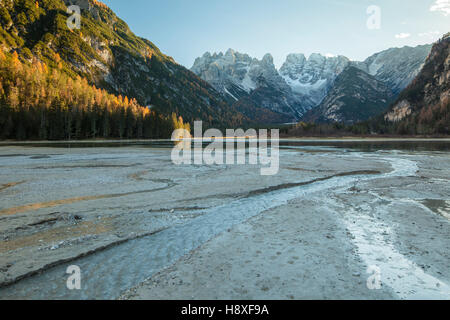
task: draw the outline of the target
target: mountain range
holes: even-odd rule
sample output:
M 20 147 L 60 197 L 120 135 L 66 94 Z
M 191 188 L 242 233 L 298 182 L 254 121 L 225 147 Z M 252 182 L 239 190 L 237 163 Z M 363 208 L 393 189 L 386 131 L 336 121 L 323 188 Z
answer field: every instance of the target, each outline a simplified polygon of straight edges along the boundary
M 381 82 L 376 87 L 369 84 L 362 85 L 361 89 L 367 86 L 372 87 L 375 91 L 379 89 L 378 100 L 385 102 L 377 103 L 376 109 L 378 114 L 386 109 L 391 101 L 410 83 L 419 72 L 431 49 L 431 45 L 413 47 L 393 48 L 374 54 L 362 62 L 352 61 L 344 56 L 328 57 L 315 53 L 306 58 L 304 54 L 289 54 L 281 68 L 277 71 L 271 55 L 267 54 L 260 60 L 230 49 L 225 53 L 206 53 L 201 57 L 196 59 L 191 69 L 196 74 L 209 83 L 240 111 L 248 117 L 259 122 L 278 122 L 283 120 L 287 122 L 295 122 L 299 120 L 336 121 L 331 117 L 326 116 L 327 110 L 336 106 L 329 103 L 338 99 L 328 94 L 341 94 L 340 89 L 332 90 L 339 75 L 350 66 L 359 69 L 358 79 L 375 80 Z M 354 117 L 346 118 L 350 122 L 364 120 L 375 112 L 363 112 Z M 353 102 L 349 107 L 357 110 L 359 105 L 363 107 L 367 101 L 358 101 L 354 99 L 348 99 L 348 103 Z M 351 79 L 343 76 L 338 84 L 341 88 L 345 87 L 342 79 Z M 317 110 L 310 112 L 320 106 L 323 114 L 319 115 Z M 346 107 L 345 99 L 341 100 L 341 109 Z M 315 116 L 310 115 L 314 112 Z
M 260 60 L 230 49 L 224 53 L 207 53 L 196 59 L 190 70 L 180 65 L 171 57 L 163 53 L 151 42 L 135 35 L 124 21 L 102 2 L 92 0 L 1 0 L 0 5 L 0 47 L 8 61 L 14 61 L 13 54 L 25 65 L 39 64 L 64 75 L 59 77 L 92 86 L 89 92 L 95 92 L 99 88 L 117 97 L 118 105 L 138 105 L 162 114 L 167 120 L 174 114 L 181 115 L 187 124 L 199 119 L 205 122 L 204 126 L 220 128 L 246 126 L 250 124 L 276 124 L 302 121 L 353 124 L 383 114 L 385 121 L 396 123 L 422 123 L 424 133 L 427 127 L 425 119 L 437 113 L 424 107 L 445 104 L 448 96 L 448 62 L 445 57 L 447 37 L 435 44 L 414 47 L 392 48 L 375 54 L 362 61 L 352 61 L 344 56 L 325 56 L 315 53 L 307 57 L 303 54 L 289 54 L 281 67 L 277 70 L 271 55 L 267 54 Z M 67 28 L 67 5 L 79 5 L 82 13 L 81 30 Z M 1 96 L 2 101 L 11 101 L 11 96 Z M 70 99 L 59 104 L 71 106 Z M 22 105 L 26 105 L 25 97 L 20 97 Z M 85 108 L 91 108 L 88 96 Z M 93 121 L 94 128 L 99 124 Z

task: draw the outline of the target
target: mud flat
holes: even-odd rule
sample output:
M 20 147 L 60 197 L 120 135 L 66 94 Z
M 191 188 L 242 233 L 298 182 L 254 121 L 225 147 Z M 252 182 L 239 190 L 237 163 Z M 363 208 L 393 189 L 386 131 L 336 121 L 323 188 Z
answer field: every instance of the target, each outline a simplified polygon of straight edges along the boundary
M 123 299 L 369 299 L 450 299 L 450 239 L 447 201 L 450 194 L 449 174 L 450 166 L 448 155 L 397 155 L 391 158 L 383 158 L 391 163 L 392 171 L 379 177 L 363 178 L 341 187 L 327 189 L 291 200 L 288 204 L 269 210 L 230 230 L 213 239 L 178 262 L 123 295 Z M 374 271 L 379 272 L 380 287 L 375 289 L 367 284 Z M 360 155 L 369 162 L 379 155 Z M 427 207 L 430 202 L 423 198 L 437 198 L 431 208 Z M 440 173 L 441 178 L 436 178 L 431 167 Z
M 259 166 L 175 166 L 170 160 L 170 149 L 138 146 L 74 148 L 44 146 L 0 146 L 0 298 L 118 299 L 201 299 L 220 298 L 229 299 L 396 298 L 403 299 L 426 298 L 450 299 L 450 223 L 448 217 L 450 194 L 450 154 L 446 151 L 414 151 L 380 150 L 372 152 L 342 148 L 288 145 L 281 152 L 279 175 L 262 178 Z M 73 263 L 82 269 L 83 289 L 76 292 L 67 290 L 65 269 Z M 373 291 L 367 288 L 367 267 L 380 268 L 381 288 Z

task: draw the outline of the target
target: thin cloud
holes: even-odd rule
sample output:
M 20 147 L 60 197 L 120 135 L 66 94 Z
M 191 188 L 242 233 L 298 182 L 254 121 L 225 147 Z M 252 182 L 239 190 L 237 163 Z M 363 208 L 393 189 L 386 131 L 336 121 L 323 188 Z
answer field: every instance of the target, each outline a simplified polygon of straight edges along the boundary
M 450 15 L 450 0 L 436 0 L 436 2 L 430 7 L 430 11 L 435 12 L 440 12 L 444 14 L 446 16 Z
M 395 35 L 395 38 L 398 39 L 405 39 L 410 37 L 412 35 L 409 33 L 402 33 Z
M 438 31 L 427 31 L 429 32 L 418 33 L 419 37 L 424 37 L 434 39 L 438 38 L 440 36 L 440 32 Z

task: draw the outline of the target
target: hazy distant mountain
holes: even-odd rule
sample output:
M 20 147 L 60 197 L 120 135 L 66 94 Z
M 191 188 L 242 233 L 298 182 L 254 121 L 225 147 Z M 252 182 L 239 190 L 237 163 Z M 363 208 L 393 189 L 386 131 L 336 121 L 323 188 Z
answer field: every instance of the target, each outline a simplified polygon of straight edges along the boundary
M 302 119 L 302 121 L 319 123 L 332 122 L 344 123 L 349 124 L 366 120 L 372 117 L 380 114 L 386 110 L 394 95 L 390 89 L 382 82 L 365 72 L 353 66 L 348 66 L 336 79 L 333 87 L 320 105 L 307 113 Z
M 257 121 L 262 121 L 260 114 L 264 116 L 264 121 L 274 122 L 285 121 L 296 121 L 310 110 L 319 106 L 333 88 L 336 78 L 350 65 L 358 68 L 385 84 L 395 96 L 418 74 L 432 46 L 419 46 L 414 48 L 409 47 L 389 49 L 371 56 L 363 62 L 353 62 L 344 56 L 326 57 L 319 54 L 312 54 L 308 59 L 302 54 L 289 54 L 281 68 L 277 71 L 269 54 L 260 61 L 244 54 L 229 50 L 225 53 L 214 54 L 206 53 L 196 60 L 191 70 L 203 79 L 208 82 L 239 110 L 249 117 Z M 330 97 L 329 102 L 335 98 Z
M 395 95 L 399 94 L 402 90 L 406 88 L 417 75 L 420 72 L 421 68 L 430 52 L 432 44 L 413 47 L 406 46 L 401 48 L 392 48 L 375 54 L 368 58 L 363 62 L 356 62 L 354 65 L 380 80 L 386 83 Z

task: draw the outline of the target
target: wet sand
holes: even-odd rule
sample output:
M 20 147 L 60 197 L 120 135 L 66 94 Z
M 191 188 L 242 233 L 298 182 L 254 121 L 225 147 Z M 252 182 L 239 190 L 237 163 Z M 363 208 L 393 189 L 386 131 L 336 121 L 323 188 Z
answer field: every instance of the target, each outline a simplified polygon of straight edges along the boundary
M 121 258 L 133 260 L 122 247 L 127 243 L 133 248 L 135 239 L 163 238 L 164 232 L 190 225 L 195 226 L 200 238 L 188 246 L 183 240 L 175 242 L 177 250 L 161 246 L 159 254 L 169 257 L 146 271 L 144 262 L 138 276 L 121 285 L 108 287 L 96 298 L 159 299 L 321 299 L 372 298 L 379 299 L 450 298 L 448 287 L 450 283 L 450 227 L 447 204 L 450 199 L 450 155 L 445 152 L 404 152 L 390 151 L 371 153 L 351 152 L 330 148 L 292 148 L 281 151 L 281 173 L 272 177 L 262 177 L 258 166 L 174 166 L 170 160 L 170 149 L 133 147 L 113 148 L 82 148 L 18 147 L 0 146 L 0 287 L 0 298 L 42 298 L 46 295 L 25 290 L 26 284 L 37 286 L 47 278 L 64 283 L 66 277 L 59 271 L 51 271 L 59 265 L 74 263 L 83 258 L 86 265 L 94 263 L 88 259 L 106 251 L 124 251 Z M 213 215 L 227 214 L 229 203 L 244 204 L 255 210 L 247 216 L 242 216 L 223 231 L 217 226 L 212 232 L 195 225 Z M 369 265 L 381 268 L 382 289 L 369 291 L 366 282 L 370 275 L 366 272 Z M 262 198 L 280 199 L 286 196 L 286 201 L 279 204 L 259 208 Z M 48 290 L 51 298 L 71 298 L 66 292 Z M 119 264 L 115 279 L 125 276 L 126 268 Z M 96 292 L 86 289 L 81 298 L 93 298 Z M 96 275 L 94 269 L 91 281 L 101 281 L 101 275 Z M 152 251 L 144 245 L 139 252 Z M 394 168 L 395 163 L 407 168 Z M 183 246 L 190 249 L 184 254 Z
M 123 295 L 122 299 L 386 299 L 450 299 L 450 238 L 448 217 L 434 212 L 420 203 L 423 197 L 448 198 L 450 194 L 450 185 L 447 179 L 426 178 L 430 166 L 442 172 L 440 177 L 449 177 L 450 169 L 447 154 L 443 157 L 401 156 L 414 160 L 410 171 L 400 178 L 395 175 L 361 181 L 349 187 L 328 190 L 293 200 L 288 204 L 265 212 L 213 239 L 178 262 Z M 367 267 L 379 267 L 381 288 L 369 289 L 367 283 L 374 270 Z M 407 164 L 396 169 L 404 170 Z

